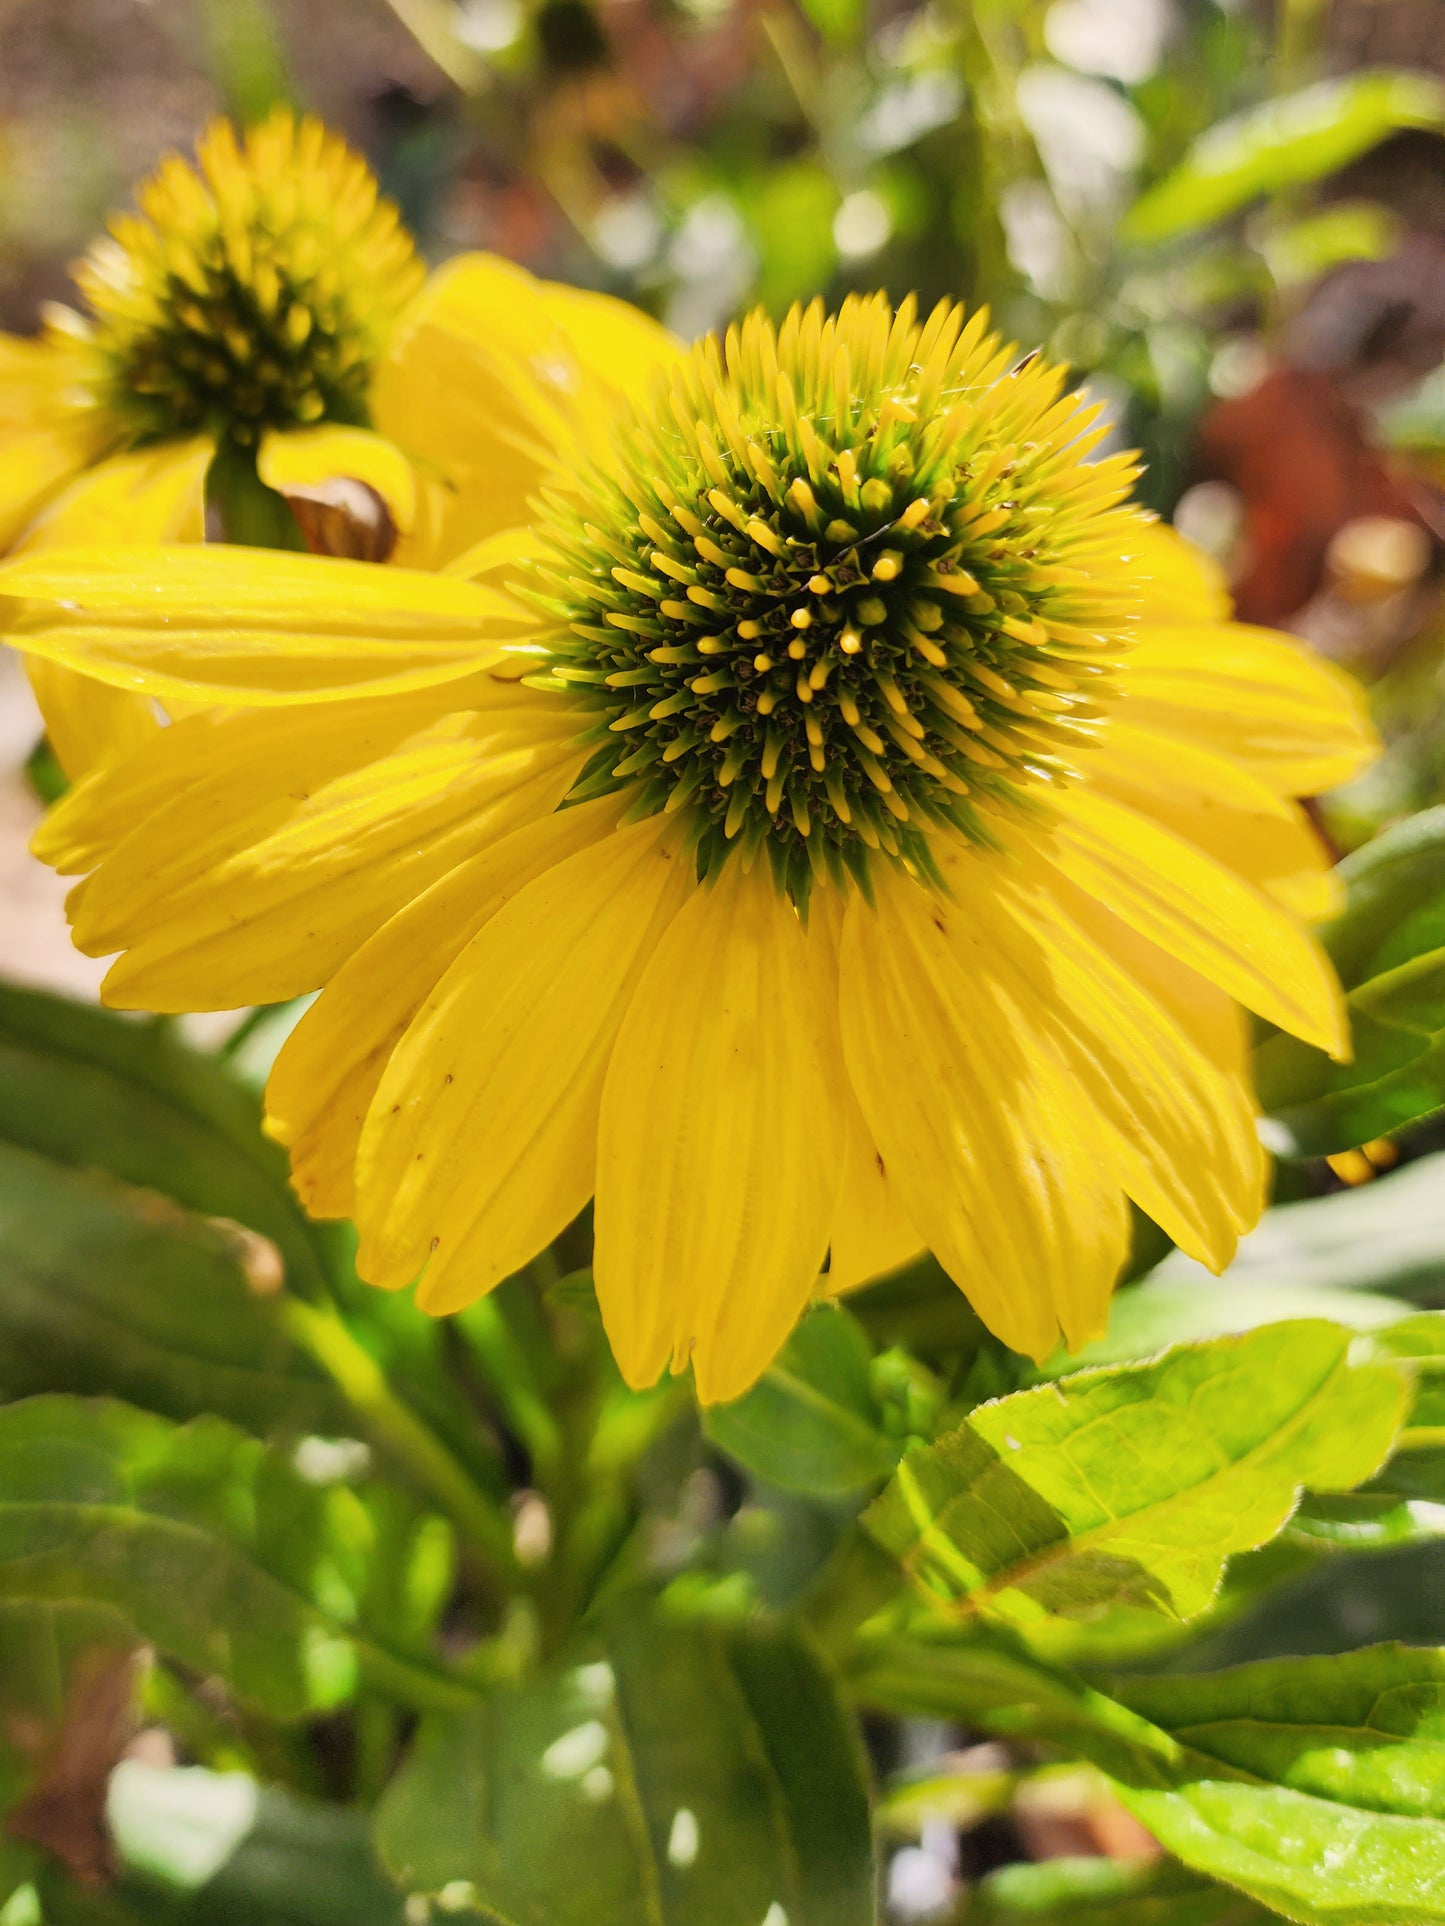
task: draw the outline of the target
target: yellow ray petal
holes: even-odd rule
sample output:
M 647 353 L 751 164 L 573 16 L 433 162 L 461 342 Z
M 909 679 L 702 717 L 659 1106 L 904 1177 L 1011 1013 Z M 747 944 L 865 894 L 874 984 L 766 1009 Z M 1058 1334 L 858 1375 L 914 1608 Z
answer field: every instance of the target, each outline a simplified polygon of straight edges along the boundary
M 558 463 L 558 450 L 568 446 L 568 407 L 581 385 L 560 328 L 548 313 L 539 284 L 523 270 L 489 255 L 470 254 L 456 258 L 434 273 L 398 329 L 373 379 L 370 410 L 377 429 L 410 457 L 422 475 L 422 513 L 414 541 L 397 556 L 411 565 L 439 567 L 489 534 L 529 520 L 529 500 Z
M 123 542 L 199 542 L 204 538 L 204 480 L 214 451 L 210 439 L 204 437 L 111 456 L 77 478 L 29 525 L 16 549 L 17 553 Z M 53 752 L 73 783 L 102 762 L 122 757 L 151 740 L 160 726 L 152 700 L 95 680 L 34 654 L 26 665 Z
M 205 536 L 205 479 L 215 450 L 208 436 L 178 442 L 112 455 L 73 481 L 26 530 L 14 553 L 32 555 L 44 550 L 78 549 L 128 543 L 199 543 Z
M 57 336 L 32 339 L 0 334 L 0 495 L 0 551 L 11 545 L 59 488 L 103 455 L 106 439 L 99 410 L 75 407 L 70 395 L 83 371 L 73 348 Z
M 1232 623 L 1209 627 L 1145 625 L 1124 676 L 1130 719 L 1244 762 L 1281 795 L 1312 795 L 1351 778 L 1379 752 L 1362 690 L 1352 679 L 1288 637 L 1263 629 Z
M 1092 939 L 1078 910 L 1089 902 L 1047 865 L 1019 850 L 1010 852 L 1005 877 L 996 861 L 960 847 L 941 854 L 945 874 L 959 904 L 967 937 L 959 958 L 971 974 L 979 944 L 993 947 L 999 968 L 1027 986 L 1036 1002 L 1033 1021 L 1057 1051 L 1091 1110 L 1113 1129 L 1112 1165 L 1127 1193 L 1186 1250 L 1217 1271 L 1231 1259 L 1241 1230 L 1251 1227 L 1258 1213 L 1262 1156 L 1249 1104 L 1241 1101 L 1239 1078 L 1221 1070 L 1135 978 Z
M 655 817 L 559 861 L 518 892 L 478 933 L 449 967 L 397 1045 L 364 1125 L 357 1163 L 361 1274 L 382 1286 L 409 1282 L 426 1266 L 417 1297 L 422 1308 L 440 1315 L 470 1301 L 530 1260 L 579 1210 L 592 1192 L 598 1111 L 605 1067 L 628 998 L 648 955 L 687 889 L 687 864 L 666 845 Z M 558 819 L 558 848 L 576 832 Z
M 495 591 L 455 578 L 363 563 L 251 549 L 140 545 L 112 550 L 60 551 L 23 556 L 0 567 L 0 599 L 8 642 L 122 687 L 167 700 L 272 705 L 394 692 L 435 684 L 486 667 L 520 625 L 514 604 Z
M 1232 612 L 1232 602 L 1222 570 L 1209 556 L 1167 524 L 1140 522 L 1129 534 L 1144 600 L 1144 622 L 1227 622 Z
M 1061 1326 L 1072 1349 L 1099 1331 L 1127 1244 L 1127 1212 L 1107 1155 L 1108 1138 L 1045 1037 L 1033 1033 L 1039 1015 L 1020 983 L 1003 975 L 989 950 L 976 946 L 968 969 L 959 960 L 969 936 L 967 909 L 937 899 L 888 866 L 876 871 L 877 911 L 856 898 L 844 924 L 841 1014 L 848 1069 L 867 1121 L 912 1223 L 991 1328 L 1014 1348 L 1040 1359 L 1054 1349 Z
M 579 363 L 591 376 L 626 393 L 637 394 L 655 375 L 678 362 L 685 350 L 676 337 L 630 302 L 565 284 L 548 282 L 541 285 L 548 313 L 562 326 Z
M 266 1094 L 268 1132 L 290 1149 L 293 1182 L 309 1213 L 325 1217 L 352 1216 L 355 1211 L 354 1165 L 363 1124 L 390 1056 L 429 994 L 468 942 L 528 881 L 609 833 L 616 824 L 617 801 L 605 798 L 544 817 L 463 862 L 388 921 L 346 961 L 286 1041 L 273 1067 Z
M 317 787 L 269 826 L 242 806 L 205 847 L 160 851 L 156 826 L 145 826 L 92 876 L 74 911 L 75 942 L 92 955 L 127 946 L 102 985 L 104 999 L 115 1006 L 165 1010 L 219 1008 L 282 1000 L 319 987 L 393 912 L 474 851 L 554 809 L 576 773 L 577 753 L 548 740 L 503 752 L 477 738 L 462 718 L 449 718 L 401 743 L 392 752 Z M 185 822 L 184 811 L 170 811 L 166 827 Z
M 257 466 L 262 481 L 283 495 L 310 494 L 339 479 L 360 481 L 382 498 L 399 533 L 404 534 L 415 524 L 418 488 L 410 462 L 385 436 L 358 428 L 329 424 L 305 429 L 267 432 L 259 448 Z
M 1240 1006 L 1216 986 L 1128 926 L 1096 900 L 1056 875 L 1058 908 L 1121 967 L 1189 1040 L 1192 1048 L 1212 1066 L 1218 1078 L 1214 1095 L 1224 1112 L 1223 1124 L 1237 1169 L 1239 1214 L 1245 1224 L 1256 1223 L 1265 1206 L 1269 1161 L 1258 1139 L 1258 1109 L 1251 1080 L 1252 1042 L 1249 1021 Z
M 553 283 L 543 284 L 547 311 L 561 327 L 585 381 L 579 400 L 594 418 L 589 422 L 590 435 L 599 451 L 614 438 L 619 401 L 635 404 L 644 399 L 659 376 L 679 362 L 685 350 L 675 337 L 633 305 L 604 294 Z
M 1339 986 L 1322 951 L 1283 911 L 1212 859 L 1176 835 L 1083 784 L 1058 793 L 1054 801 L 1061 817 L 1053 833 L 1036 837 L 1036 848 L 1064 875 L 1150 939 L 1205 976 L 1256 1013 L 1338 1056 L 1348 1051 L 1348 1033 Z
M 1207 980 L 1152 943 L 1082 892 L 1067 892 L 1070 913 L 1174 1021 L 1219 1073 L 1224 1100 L 1233 1108 L 1230 1132 L 1248 1187 L 1240 1193 L 1241 1214 L 1246 1224 L 1256 1224 L 1267 1205 L 1271 1163 L 1258 1136 L 1258 1107 L 1252 1083 L 1253 1039 L 1250 1022 L 1241 1007 Z
M 841 1162 L 842 1173 L 832 1222 L 828 1271 L 819 1286 L 830 1296 L 846 1293 L 901 1266 L 923 1252 L 923 1239 L 913 1227 L 851 1089 L 847 1083 L 848 1101 L 842 1112 L 844 1128 Z
M 76 429 L 42 427 L 5 434 L 0 459 L 0 551 L 9 546 L 23 531 L 54 493 L 85 467 L 90 451 L 90 436 Z
M 840 1170 L 838 1120 L 831 1103 L 826 1038 L 802 930 L 793 906 L 776 891 L 764 864 L 746 875 L 735 860 L 714 886 L 696 889 L 655 950 L 629 1007 L 607 1073 L 598 1143 L 595 1278 L 605 1326 L 623 1374 L 634 1385 L 650 1384 L 670 1359 L 679 1370 L 692 1358 L 698 1395 L 705 1404 L 737 1397 L 754 1381 L 782 1345 L 813 1289 L 826 1250 Z
M 888 1272 L 922 1252 L 923 1240 L 910 1224 L 868 1128 L 846 1070 L 838 1017 L 840 948 L 843 901 L 831 892 L 819 892 L 811 903 L 807 937 L 817 1007 L 827 1020 L 829 1041 L 827 1058 L 834 1089 L 829 1103 L 841 1122 L 841 1175 L 831 1229 L 828 1271 L 817 1283 L 820 1293 L 838 1296 Z
M 1337 912 L 1342 898 L 1324 844 L 1300 806 L 1276 793 L 1244 765 L 1192 743 L 1130 723 L 1128 708 L 1111 719 L 1089 781 L 1098 789 L 1155 820 L 1203 850 L 1278 901 L 1292 915 L 1307 921 L 1323 920 Z
M 41 657 L 30 657 L 26 663 L 27 675 L 43 718 L 50 747 L 68 779 L 75 784 L 100 766 L 125 757 L 153 741 L 162 727 L 154 705 L 147 698 L 104 684 Z
M 322 706 L 305 704 L 289 712 L 219 708 L 184 718 L 149 743 L 147 754 L 123 758 L 79 783 L 53 807 L 33 838 L 34 853 L 65 875 L 91 870 L 154 814 L 155 849 L 181 853 L 194 865 L 208 834 L 223 837 L 200 858 L 200 867 L 234 845 L 235 832 L 244 818 L 264 835 L 318 785 L 387 753 L 404 738 L 449 714 L 475 714 L 477 738 L 510 749 L 528 741 L 567 741 L 576 721 L 550 699 L 485 672 L 422 690 Z M 185 814 L 173 815 L 171 807 L 184 794 Z

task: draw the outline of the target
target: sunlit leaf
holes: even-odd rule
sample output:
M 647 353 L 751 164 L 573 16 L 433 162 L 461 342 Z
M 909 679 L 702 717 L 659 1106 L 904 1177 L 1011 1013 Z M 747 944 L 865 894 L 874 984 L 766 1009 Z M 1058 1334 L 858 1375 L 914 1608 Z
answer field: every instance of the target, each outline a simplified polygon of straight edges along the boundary
M 883 1641 L 855 1674 L 854 1689 L 864 1702 L 960 1720 L 1000 1735 L 1046 1741 L 1097 1765 L 1161 1844 L 1186 1865 L 1307 1926 L 1441 1926 L 1445 1905 L 1445 1651 L 1384 1645 L 1318 1658 L 1285 1658 L 1191 1676 L 1144 1675 L 1112 1680 L 1107 1691 L 975 1640 L 945 1646 Z
M 1350 1333 L 1325 1322 L 1300 1320 L 1173 1351 L 1150 1363 L 1093 1370 L 981 1406 L 960 1429 L 905 1458 L 895 1478 L 865 1516 L 868 1526 L 928 1597 L 959 1613 L 986 1612 L 1026 1626 L 1052 1615 L 1091 1616 L 1112 1604 L 1132 1604 L 1184 1620 L 1206 1609 L 1216 1592 L 1227 1557 L 1272 1538 L 1294 1510 L 1302 1487 L 1332 1492 L 1357 1486 L 1377 1468 L 1395 1439 L 1408 1394 L 1403 1378 L 1387 1365 L 1349 1363 Z
M 982 1882 L 968 1907 L 968 1926 L 1262 1926 L 1278 1917 L 1232 1889 L 1214 1883 L 1170 1861 L 1133 1862 L 1104 1858 L 1061 1858 L 1038 1864 L 1017 1864 L 1000 1869 Z
M 1113 1773 L 1127 1803 L 1170 1851 L 1200 1870 L 1231 1882 L 1293 1918 L 1323 1926 L 1427 1926 L 1445 1919 L 1445 1652 L 1379 1646 L 1334 1657 L 1279 1660 L 1198 1677 L 1139 1678 L 1114 1685 L 1120 1701 L 1167 1735 L 1175 1751 L 1162 1772 Z

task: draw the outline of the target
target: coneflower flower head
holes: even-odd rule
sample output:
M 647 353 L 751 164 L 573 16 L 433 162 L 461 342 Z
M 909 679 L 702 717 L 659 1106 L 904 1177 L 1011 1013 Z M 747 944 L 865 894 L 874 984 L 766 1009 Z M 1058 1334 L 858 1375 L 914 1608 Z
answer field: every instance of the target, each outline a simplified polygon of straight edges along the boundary
M 225 120 L 213 123 L 197 145 L 195 166 L 173 154 L 137 192 L 138 213 L 117 215 L 76 272 L 89 315 L 56 317 L 86 345 L 85 379 L 92 402 L 107 412 L 131 443 L 206 432 L 253 446 L 267 429 L 301 428 L 328 421 L 364 426 L 371 372 L 400 313 L 422 284 L 425 272 L 394 206 L 382 199 L 367 164 L 318 121 L 280 111 L 240 136 Z
M 882 853 L 935 876 L 928 837 L 938 827 L 987 843 L 995 812 L 1029 810 L 1040 788 L 1069 777 L 1080 733 L 1093 732 L 1140 600 L 1129 557 L 1141 517 L 1123 504 L 1136 470 L 1126 455 L 1088 462 L 1102 435 L 1095 406 L 1062 391 L 1063 371 L 1001 345 L 983 315 L 942 303 L 925 323 L 873 296 L 825 319 L 820 303 L 790 315 L 779 331 L 761 313 L 691 352 L 621 444 L 615 466 L 548 500 L 540 607 L 559 621 L 544 682 L 595 710 L 594 751 L 575 793 L 580 798 L 626 785 L 637 791 L 631 814 L 685 810 L 706 874 L 737 847 L 748 864 L 765 849 L 778 880 L 801 902 L 814 878 L 867 882 L 869 860 Z

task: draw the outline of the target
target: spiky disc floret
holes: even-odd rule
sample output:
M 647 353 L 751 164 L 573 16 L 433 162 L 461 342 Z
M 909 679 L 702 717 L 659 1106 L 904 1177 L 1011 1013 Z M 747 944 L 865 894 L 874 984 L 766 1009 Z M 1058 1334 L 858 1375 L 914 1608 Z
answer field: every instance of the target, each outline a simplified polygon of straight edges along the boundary
M 280 111 L 239 140 L 228 122 L 215 122 L 198 143 L 196 168 L 173 154 L 137 193 L 138 214 L 117 217 L 76 271 L 90 314 L 69 322 L 90 348 L 90 400 L 110 414 L 129 442 L 207 431 L 252 445 L 267 427 L 294 428 L 326 420 L 364 424 L 370 371 L 400 310 L 421 285 L 424 271 L 394 206 L 380 198 L 367 164 L 318 122 Z
M 792 312 L 779 331 L 756 313 L 719 343 L 703 341 L 626 435 L 613 467 L 548 500 L 538 602 L 558 623 L 545 682 L 596 708 L 595 751 L 577 793 L 636 785 L 635 811 L 688 810 L 706 871 L 736 846 L 750 859 L 766 847 L 781 883 L 800 896 L 813 876 L 866 878 L 870 853 L 884 852 L 928 868 L 928 829 L 941 824 L 986 841 L 992 812 L 1023 807 L 1042 784 L 1066 778 L 1079 732 L 1096 726 L 1099 698 L 1127 640 L 1135 599 L 1127 555 L 1137 516 L 1123 505 L 1135 473 L 1130 457 L 1085 460 L 1101 438 L 1088 405 L 1061 392 L 1063 372 L 1001 346 L 983 316 L 943 303 L 923 325 L 874 296 L 825 319 L 820 304 Z

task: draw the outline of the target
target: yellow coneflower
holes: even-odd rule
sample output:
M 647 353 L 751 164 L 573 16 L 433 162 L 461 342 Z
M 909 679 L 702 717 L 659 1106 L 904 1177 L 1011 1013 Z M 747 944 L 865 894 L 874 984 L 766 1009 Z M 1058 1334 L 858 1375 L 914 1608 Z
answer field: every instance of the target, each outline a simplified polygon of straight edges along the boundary
M 203 539 L 207 474 L 218 451 L 235 451 L 307 513 L 309 497 L 337 477 L 376 490 L 394 523 L 412 524 L 417 484 L 409 464 L 376 427 L 373 390 L 424 275 L 412 242 L 363 161 L 318 122 L 280 111 L 242 136 L 219 120 L 199 140 L 195 165 L 173 154 L 137 192 L 138 213 L 118 215 L 75 270 L 80 308 L 51 307 L 39 339 L 0 338 L 0 547 L 31 549 L 101 541 Z M 55 749 L 70 774 L 145 738 L 157 725 L 150 705 L 42 668 L 35 681 Z
M 530 404 L 524 371 L 455 358 L 435 405 L 534 420 L 487 467 L 494 496 L 513 482 L 515 522 L 442 575 L 298 557 L 159 550 L 43 556 L 0 573 L 19 645 L 113 683 L 213 706 L 67 800 L 42 836 L 47 855 L 84 879 L 71 898 L 77 942 L 116 961 L 105 994 L 122 1007 L 224 1007 L 322 989 L 276 1063 L 267 1107 L 311 1210 L 357 1217 L 362 1275 L 446 1313 L 530 1260 L 595 1195 L 596 1288 L 620 1367 L 636 1385 L 691 1362 L 704 1401 L 736 1396 L 763 1370 L 813 1292 L 844 1289 L 928 1246 L 1006 1342 L 1035 1356 L 1096 1334 L 1124 1253 L 1131 1196 L 1191 1254 L 1218 1268 L 1261 1209 L 1262 1175 L 1238 1004 L 1336 1053 L 1345 1047 L 1338 986 L 1301 922 L 1331 906 L 1325 858 L 1292 797 L 1343 779 L 1371 753 L 1356 689 L 1289 639 L 1236 624 L 1207 565 L 1129 506 L 1130 460 L 1090 459 L 1100 432 L 1057 370 L 1015 354 L 952 305 L 920 322 L 878 297 L 746 324 L 671 361 L 636 406 L 582 375 L 570 418 Z M 594 305 L 594 367 L 608 362 L 622 311 Z M 550 435 L 552 477 L 531 511 L 522 488 Z M 536 288 L 512 318 L 523 335 L 552 294 Z

